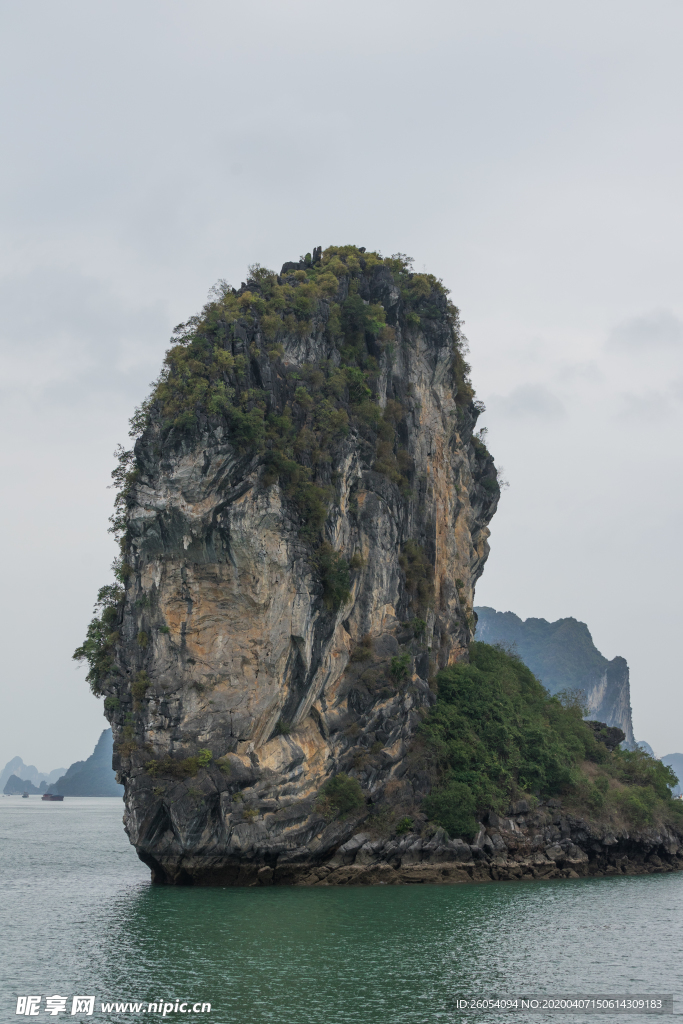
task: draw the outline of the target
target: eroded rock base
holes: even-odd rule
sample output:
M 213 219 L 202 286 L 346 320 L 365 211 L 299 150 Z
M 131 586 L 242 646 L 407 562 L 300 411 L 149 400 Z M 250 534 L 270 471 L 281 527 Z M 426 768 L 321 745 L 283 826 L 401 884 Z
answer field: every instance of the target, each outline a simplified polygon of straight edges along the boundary
M 231 886 L 292 885 L 450 884 L 475 882 L 640 875 L 675 871 L 683 867 L 683 845 L 679 836 L 666 829 L 651 828 L 638 833 L 614 832 L 577 818 L 561 818 L 562 829 L 552 826 L 543 828 L 543 815 L 535 815 L 537 831 L 526 826 L 521 815 L 505 819 L 490 813 L 488 827 L 482 826 L 472 845 L 458 839 L 450 839 L 442 829 L 426 840 L 415 834 L 375 840 L 368 833 L 358 832 L 337 848 L 330 858 L 316 860 L 285 852 L 266 863 L 262 859 L 225 861 L 208 867 L 189 859 L 181 866 L 147 861 L 152 869 L 153 880 L 162 883 Z
M 284 885 L 319 886 L 348 885 L 375 885 L 483 883 L 493 881 L 528 881 L 588 877 L 629 876 L 669 872 L 683 868 L 683 860 L 673 859 L 656 863 L 651 860 L 640 862 L 624 857 L 615 862 L 592 862 L 561 866 L 555 862 L 533 863 L 526 861 L 503 864 L 488 864 L 484 862 L 425 864 L 397 868 L 386 862 L 370 865 L 350 865 L 334 869 L 327 866 L 289 866 L 281 868 L 240 864 L 227 865 L 223 868 L 185 878 L 186 884 L 209 886 L 238 886 L 242 887 Z
M 273 850 L 267 854 L 252 847 L 252 857 L 230 858 L 210 864 L 191 857 L 161 863 L 138 851 L 152 869 L 153 880 L 161 883 L 233 886 L 295 885 L 449 884 L 473 882 L 638 875 L 673 871 L 683 867 L 683 836 L 666 826 L 652 826 L 636 830 L 585 819 L 562 810 L 560 799 L 552 799 L 531 810 L 525 800 L 514 804 L 505 818 L 491 811 L 470 845 L 459 838 L 452 839 L 440 828 L 428 838 L 412 833 L 374 839 L 371 832 L 358 831 L 341 843 L 341 835 L 332 846 L 333 825 L 324 852 L 321 848 L 316 857 L 298 847 Z M 336 829 L 349 831 L 355 826 L 349 821 L 336 823 Z M 360 820 L 354 828 L 363 828 Z

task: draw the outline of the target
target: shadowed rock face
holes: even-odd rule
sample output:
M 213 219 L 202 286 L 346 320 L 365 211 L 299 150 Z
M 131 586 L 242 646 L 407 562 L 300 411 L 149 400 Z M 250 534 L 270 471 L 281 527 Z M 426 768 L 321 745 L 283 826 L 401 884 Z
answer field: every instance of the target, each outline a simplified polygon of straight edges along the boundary
M 428 680 L 434 671 L 465 657 L 473 626 L 473 590 L 488 555 L 488 526 L 499 496 L 492 459 L 473 431 L 478 412 L 454 369 L 454 332 L 443 316 L 445 297 L 431 296 L 438 312 L 418 323 L 406 319 L 404 302 L 389 271 L 381 267 L 358 278 L 358 293 L 366 303 L 382 303 L 396 336 L 391 345 L 375 347 L 374 399 L 383 410 L 388 400 L 401 404 L 395 430 L 406 476 L 400 486 L 378 468 L 374 435 L 351 416 L 349 432 L 330 443 L 329 460 L 314 467 L 315 480 L 329 488 L 329 510 L 318 539 L 302 530 L 302 514 L 284 486 L 265 475 L 263 452 L 239 450 L 221 418 L 201 415 L 191 433 L 168 428 L 152 406 L 148 425 L 136 445 L 137 477 L 128 492 L 124 560 L 131 567 L 119 613 L 115 668 L 105 685 L 115 742 L 114 764 L 124 785 L 129 838 L 158 881 L 238 882 L 264 875 L 292 880 L 327 860 L 360 826 L 372 804 L 409 805 L 425 793 L 428 782 L 410 768 L 408 752 L 423 710 L 434 701 Z M 338 346 L 329 336 L 330 301 L 319 299 L 307 335 L 281 334 L 282 353 L 268 356 L 258 323 L 236 325 L 219 336 L 229 354 L 246 357 L 251 382 L 266 392 L 269 411 L 282 411 L 289 403 L 297 430 L 304 431 L 309 413 L 291 400 L 298 368 L 343 366 Z M 349 599 L 330 600 L 314 549 L 323 541 L 352 562 Z M 366 802 L 342 817 L 318 798 L 321 785 L 339 772 L 358 780 Z M 350 281 L 341 276 L 336 302 L 345 301 Z M 425 620 L 415 636 L 414 618 Z

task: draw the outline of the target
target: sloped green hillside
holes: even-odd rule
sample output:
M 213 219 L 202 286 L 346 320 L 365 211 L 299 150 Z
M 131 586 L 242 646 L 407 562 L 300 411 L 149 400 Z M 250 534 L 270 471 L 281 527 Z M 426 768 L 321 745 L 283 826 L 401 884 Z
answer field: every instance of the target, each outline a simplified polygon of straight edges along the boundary
M 470 649 L 470 663 L 447 668 L 437 675 L 438 699 L 421 729 L 422 755 L 437 784 L 422 806 L 431 819 L 454 835 L 469 835 L 475 831 L 476 821 L 489 809 L 505 812 L 511 800 L 562 795 L 579 810 L 592 816 L 616 812 L 637 824 L 646 824 L 658 817 L 683 814 L 683 806 L 671 799 L 670 787 L 676 784 L 676 777 L 670 769 L 642 751 L 608 751 L 582 719 L 582 706 L 572 696 L 550 695 L 520 659 L 486 643 L 474 642 Z

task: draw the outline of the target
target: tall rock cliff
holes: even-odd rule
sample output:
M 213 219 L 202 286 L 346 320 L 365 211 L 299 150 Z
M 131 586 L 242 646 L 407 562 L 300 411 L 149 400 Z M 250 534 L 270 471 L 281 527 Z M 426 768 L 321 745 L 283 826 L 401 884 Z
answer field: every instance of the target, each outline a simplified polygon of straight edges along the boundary
M 405 256 L 387 258 L 350 246 L 320 250 L 275 274 L 256 264 L 239 290 L 220 282 L 200 315 L 177 328 L 159 382 L 132 422 L 137 436 L 133 452 L 120 452 L 118 501 L 113 526 L 122 539 L 117 583 L 99 592 L 100 614 L 76 656 L 89 659 L 92 690 L 103 695 L 114 736 L 114 763 L 125 786 L 126 826 L 132 843 L 159 881 L 240 882 L 257 872 L 291 879 L 332 854 L 383 801 L 417 798 L 426 781 L 410 769 L 409 748 L 422 714 L 435 700 L 428 681 L 434 672 L 465 657 L 474 626 L 473 593 L 488 554 L 487 527 L 500 496 L 495 467 L 475 424 L 481 408 L 473 399 L 456 308 L 436 277 L 413 273 Z
M 489 607 L 477 607 L 477 639 L 490 644 L 501 643 L 514 646 L 519 656 L 551 693 L 566 689 L 583 690 L 590 717 L 623 730 L 628 746 L 635 746 L 630 698 L 629 668 L 625 659 L 618 656 L 610 661 L 597 650 L 587 625 L 572 618 L 561 619 L 551 623 L 544 619 L 532 618 L 523 620 L 511 612 L 501 612 Z

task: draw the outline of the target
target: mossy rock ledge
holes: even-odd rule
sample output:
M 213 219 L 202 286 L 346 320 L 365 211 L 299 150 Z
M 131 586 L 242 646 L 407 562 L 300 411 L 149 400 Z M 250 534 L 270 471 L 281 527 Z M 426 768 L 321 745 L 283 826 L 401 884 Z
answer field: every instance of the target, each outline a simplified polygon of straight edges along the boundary
M 75 656 L 88 661 L 90 686 L 104 701 L 114 737 L 114 765 L 125 788 L 125 828 L 157 882 L 173 884 L 303 884 L 443 880 L 579 872 L 596 845 L 634 859 L 635 852 L 543 804 L 549 793 L 576 786 L 576 778 L 532 778 L 509 745 L 494 753 L 495 737 L 482 740 L 503 768 L 482 788 L 471 781 L 473 751 L 460 755 L 446 733 L 457 724 L 443 713 L 441 690 L 453 694 L 453 673 L 470 669 L 474 587 L 488 557 L 488 526 L 499 499 L 497 472 L 476 421 L 482 409 L 472 391 L 458 311 L 437 277 L 413 272 L 410 260 L 347 246 L 318 250 L 274 273 L 255 264 L 239 289 L 219 282 L 201 313 L 176 329 L 161 375 L 133 420 L 134 447 L 120 452 L 113 528 L 122 546 L 114 584 L 102 588 L 86 640 Z M 523 838 L 532 821 L 527 812 L 505 817 L 510 795 L 520 797 L 536 788 L 538 828 L 555 829 L 541 850 Z M 647 870 L 673 863 L 679 846 L 673 827 L 655 822 Z M 573 766 L 585 752 L 570 744 L 566 756 Z M 463 806 L 452 817 L 448 795 Z

